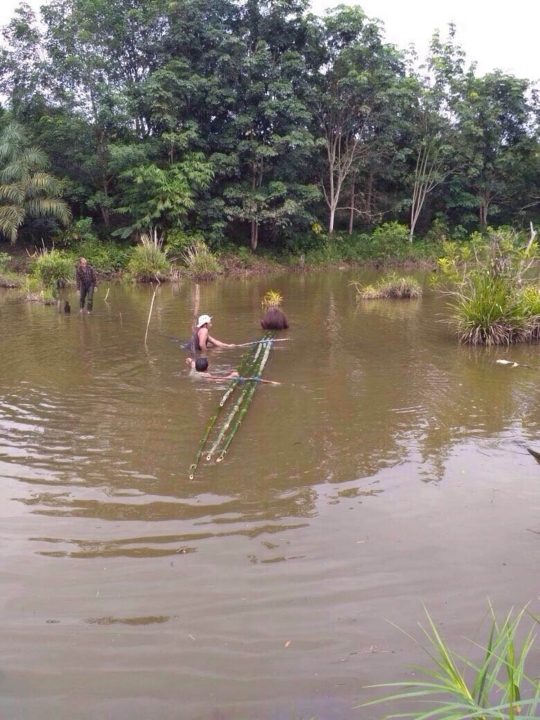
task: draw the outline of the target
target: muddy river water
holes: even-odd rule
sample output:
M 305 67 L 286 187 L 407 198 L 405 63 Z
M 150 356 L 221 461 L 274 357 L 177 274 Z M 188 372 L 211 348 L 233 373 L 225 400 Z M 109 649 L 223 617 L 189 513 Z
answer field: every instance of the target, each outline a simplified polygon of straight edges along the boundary
M 218 281 L 196 287 L 189 283 L 162 286 L 156 295 L 146 346 L 144 336 L 153 288 L 115 285 L 99 287 L 93 316 L 57 313 L 55 309 L 17 301 L 7 290 L 0 295 L 0 648 L 0 717 L 21 720 L 256 720 L 381 718 L 382 708 L 352 709 L 373 696 L 367 685 L 411 678 L 410 664 L 425 663 L 422 653 L 394 624 L 415 635 L 426 606 L 456 650 L 467 648 L 461 636 L 474 636 L 490 601 L 502 611 L 529 603 L 539 613 L 540 469 L 525 447 L 540 449 L 539 371 L 496 364 L 498 357 L 540 366 L 540 347 L 488 350 L 459 347 L 444 321 L 446 303 L 428 288 L 422 301 L 357 303 L 350 282 L 359 272 L 337 271 Z M 290 340 L 275 345 L 263 375 L 283 385 L 259 386 L 223 464 L 202 464 L 191 482 L 187 474 L 204 429 L 223 392 L 222 384 L 196 383 L 188 379 L 184 352 L 172 337 L 188 338 L 194 309 L 214 315 L 213 335 L 236 344 L 260 337 L 260 297 L 271 288 L 284 294 Z M 233 369 L 243 351 L 231 349 L 211 353 L 212 371 Z

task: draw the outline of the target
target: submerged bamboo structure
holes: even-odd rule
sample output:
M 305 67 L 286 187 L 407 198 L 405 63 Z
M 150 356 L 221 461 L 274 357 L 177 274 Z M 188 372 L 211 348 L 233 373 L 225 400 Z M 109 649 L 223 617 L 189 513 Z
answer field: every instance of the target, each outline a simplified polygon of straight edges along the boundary
M 194 461 L 189 469 L 189 476 L 192 481 L 215 425 L 224 407 L 234 394 L 235 399 L 219 430 L 215 439 L 206 455 L 206 460 L 210 461 L 214 455 L 218 453 L 216 462 L 222 461 L 234 437 L 252 399 L 264 368 L 268 360 L 274 340 L 273 333 L 267 333 L 261 340 L 255 342 L 242 358 L 238 367 L 239 377 L 231 379 L 228 387 L 208 422 L 198 447 Z

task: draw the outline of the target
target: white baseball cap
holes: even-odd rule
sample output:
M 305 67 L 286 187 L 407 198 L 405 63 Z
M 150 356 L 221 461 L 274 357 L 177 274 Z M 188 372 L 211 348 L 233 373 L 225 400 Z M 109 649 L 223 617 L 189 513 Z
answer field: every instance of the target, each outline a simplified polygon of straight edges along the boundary
M 206 314 L 202 314 L 204 315 L 199 316 L 197 326 L 197 328 L 199 328 L 205 324 L 211 322 L 212 318 L 212 317 Z

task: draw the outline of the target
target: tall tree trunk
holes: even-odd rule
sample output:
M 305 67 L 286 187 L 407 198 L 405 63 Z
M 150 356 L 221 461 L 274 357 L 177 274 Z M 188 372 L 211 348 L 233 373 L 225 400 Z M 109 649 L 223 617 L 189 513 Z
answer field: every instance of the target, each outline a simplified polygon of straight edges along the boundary
M 335 207 L 331 205 L 330 209 L 329 220 L 328 230 L 329 234 L 332 234 L 334 230 L 335 214 Z
M 479 212 L 479 221 L 482 228 L 486 226 L 488 217 L 488 213 L 490 200 L 489 196 L 487 195 L 481 195 L 480 199 Z
M 258 232 L 259 228 L 258 225 L 258 221 L 252 219 L 251 224 L 251 248 L 252 250 L 256 250 L 258 243 Z
M 371 169 L 368 176 L 368 188 L 366 202 L 366 208 L 367 218 L 371 218 L 372 201 L 373 189 L 374 173 L 373 169 Z
M 349 222 L 349 236 L 353 233 L 354 222 L 355 202 L 355 184 L 353 181 L 351 189 L 350 211 Z

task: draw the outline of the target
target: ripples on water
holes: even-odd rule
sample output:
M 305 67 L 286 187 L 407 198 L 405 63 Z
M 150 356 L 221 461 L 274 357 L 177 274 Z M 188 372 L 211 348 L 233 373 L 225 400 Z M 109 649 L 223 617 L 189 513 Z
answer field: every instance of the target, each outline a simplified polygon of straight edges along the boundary
M 143 341 L 150 296 L 148 289 L 112 288 L 108 305 L 97 296 L 95 317 L 58 315 L 52 309 L 7 302 L 2 303 L 2 359 L 0 373 L 0 497 L 6 520 L 4 570 L 10 581 L 5 619 L 9 627 L 22 623 L 18 597 L 34 598 L 36 616 L 50 628 L 79 621 L 90 631 L 126 633 L 120 658 L 130 668 L 131 652 L 152 673 L 188 656 L 185 718 L 208 717 L 214 685 L 249 674 L 257 659 L 262 686 L 252 692 L 254 701 L 278 696 L 290 677 L 302 682 L 288 693 L 300 703 L 318 691 L 308 680 L 319 674 L 335 685 L 335 665 L 321 670 L 319 654 L 339 652 L 332 662 L 364 658 L 362 648 L 375 642 L 364 623 L 359 648 L 350 648 L 359 597 L 378 618 L 380 604 L 401 595 L 404 608 L 417 601 L 411 585 L 427 588 L 447 547 L 422 574 L 410 566 L 402 578 L 400 566 L 446 526 L 440 517 L 436 532 L 428 526 L 434 498 L 421 490 L 434 483 L 446 488 L 448 517 L 453 506 L 462 511 L 463 499 L 450 498 L 466 471 L 469 495 L 494 473 L 516 480 L 524 465 L 524 445 L 538 439 L 540 416 L 535 394 L 538 375 L 495 365 L 498 356 L 536 365 L 535 347 L 491 351 L 459 348 L 442 321 L 445 309 L 430 293 L 419 303 L 356 303 L 344 274 L 276 278 L 271 287 L 282 291 L 291 324 L 290 341 L 274 349 L 265 376 L 283 382 L 281 388 L 261 386 L 222 465 L 202 465 L 191 483 L 187 473 L 208 419 L 224 389 L 187 380 L 184 353 L 169 337 L 189 335 L 193 303 L 192 288 L 162 288 L 157 298 L 147 348 Z M 240 343 L 258 336 L 259 301 L 268 280 L 202 286 L 201 310 L 215 315 L 215 336 Z M 129 645 L 137 629 L 159 634 L 161 626 L 175 629 L 177 644 L 160 655 L 164 635 L 145 635 L 140 641 L 150 655 Z M 31 667 L 32 640 L 5 641 L 22 666 Z M 236 350 L 211 355 L 212 371 L 228 371 L 239 356 Z M 64 706 L 51 704 L 50 717 L 70 717 Z M 86 670 L 100 663 L 89 644 Z M 131 705 L 114 717 L 140 717 Z M 222 718 L 255 716 L 236 714 L 232 702 Z M 399 562 L 394 549 L 410 546 Z M 412 536 L 404 539 L 408 520 L 414 524 Z M 138 694 L 138 687 L 127 684 L 122 692 Z M 177 717 L 160 708 L 154 717 Z M 385 525 L 386 513 L 395 515 L 396 523 Z M 209 666 L 211 679 L 197 685 Z M 147 698 L 161 693 L 148 688 Z M 369 544 L 380 528 L 378 543 Z

